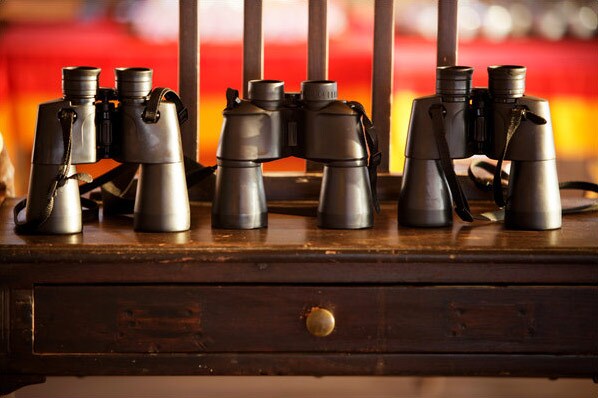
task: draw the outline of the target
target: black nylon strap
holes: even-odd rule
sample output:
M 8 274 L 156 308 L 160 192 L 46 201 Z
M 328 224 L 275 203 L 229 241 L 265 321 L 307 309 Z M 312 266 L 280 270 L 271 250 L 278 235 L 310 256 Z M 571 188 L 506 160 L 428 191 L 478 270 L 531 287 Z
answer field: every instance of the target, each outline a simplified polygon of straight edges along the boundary
M 134 179 L 136 172 L 140 165 L 135 163 L 124 163 L 95 178 L 92 183 L 85 184 L 80 187 L 80 193 L 84 194 L 93 190 L 101 186 L 104 190 L 108 191 L 111 195 L 128 202 L 129 199 L 125 196 Z M 186 172 L 186 179 L 187 187 L 189 188 L 212 175 L 218 166 L 204 166 L 192 159 L 184 156 L 184 164 Z M 121 208 L 117 211 L 112 211 L 111 214 L 123 213 Z M 132 200 L 130 206 L 123 206 L 122 208 L 133 209 Z
M 588 182 L 580 181 L 570 181 L 566 182 L 559 183 L 559 190 L 579 190 L 591 192 L 598 193 L 598 184 Z M 598 211 L 598 200 L 591 204 L 580 206 L 567 208 L 563 208 L 562 211 L 563 214 L 570 214 L 593 211 Z
M 488 180 L 475 174 L 474 169 L 480 169 L 492 174 L 496 173 L 497 166 L 485 161 L 471 162 L 468 172 L 469 176 L 477 187 L 481 187 L 482 190 L 488 191 Z M 598 184 L 582 181 L 570 181 L 559 183 L 559 190 L 578 190 L 598 193 Z M 585 205 L 574 207 L 563 208 L 562 213 L 563 215 L 594 211 L 598 211 L 598 199 L 592 203 Z M 483 219 L 493 221 L 498 221 L 503 219 L 501 218 L 495 219 L 497 218 L 490 219 L 483 214 L 475 217 L 477 219 Z M 501 179 L 508 179 L 510 175 L 506 172 L 501 170 Z M 496 215 L 496 211 L 492 213 L 484 213 L 487 214 L 492 214 Z
M 168 88 L 158 87 L 152 90 L 147 106 L 142 115 L 143 120 L 147 123 L 156 123 L 159 118 L 159 106 L 163 98 L 175 104 L 178 116 L 179 124 L 182 124 L 188 120 L 188 111 L 182 102 L 182 101 L 176 92 Z
M 349 107 L 357 112 L 360 116 L 363 127 L 363 131 L 367 147 L 368 155 L 368 160 L 367 165 L 374 207 L 377 213 L 380 214 L 380 206 L 377 191 L 377 169 L 381 162 L 382 155 L 378 147 L 378 140 L 374 125 L 367 115 L 365 109 L 361 103 L 355 101 L 351 101 L 347 103 Z
M 91 183 L 84 184 L 79 187 L 80 193 L 82 195 L 87 193 L 113 180 L 124 173 L 131 173 L 133 178 L 140 164 L 132 163 L 124 163 L 95 178 Z
M 227 88 L 226 94 L 226 98 L 227 102 L 226 109 L 229 110 L 233 109 L 238 106 L 241 102 L 241 100 L 239 97 L 239 91 L 235 89 L 231 88 Z
M 451 158 L 446 136 L 444 125 L 444 117 L 446 110 L 442 104 L 433 104 L 429 110 L 429 114 L 433 122 L 433 127 L 436 144 L 440 159 L 440 164 L 445 175 L 453 198 L 455 211 L 463 221 L 472 222 L 474 219 L 472 215 L 466 198 L 456 176 Z
M 468 168 L 468 175 L 471 180 L 478 189 L 489 192 L 493 190 L 493 178 L 484 178 L 476 175 L 474 170 L 478 169 L 483 170 L 492 175 L 494 175 L 497 166 L 493 164 L 486 161 L 472 161 Z M 501 169 L 500 173 L 501 183 L 502 188 L 502 180 L 508 180 L 509 174 Z

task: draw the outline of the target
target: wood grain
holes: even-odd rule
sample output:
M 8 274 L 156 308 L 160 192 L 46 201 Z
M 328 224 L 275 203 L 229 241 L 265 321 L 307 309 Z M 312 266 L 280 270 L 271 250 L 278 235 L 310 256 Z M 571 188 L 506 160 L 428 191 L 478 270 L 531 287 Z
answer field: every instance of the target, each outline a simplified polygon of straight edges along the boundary
M 105 354 L 116 353 L 289 352 L 396 353 L 536 353 L 597 355 L 598 351 L 598 328 L 587 328 L 587 320 L 598 318 L 598 287 L 579 286 L 575 287 L 423 287 L 355 286 L 342 288 L 326 286 L 40 286 L 35 289 L 34 351 L 38 354 L 85 353 Z M 306 329 L 305 318 L 312 306 L 326 308 L 334 314 L 336 326 L 332 334 L 324 338 L 312 336 Z
M 328 40 L 327 11 L 327 0 L 309 0 L 308 7 L 308 31 L 307 80 L 328 80 L 328 49 L 329 45 Z M 324 166 L 320 163 L 308 160 L 306 163 L 306 172 L 322 172 Z
M 219 230 L 210 228 L 210 204 L 192 203 L 192 230 L 170 234 L 137 233 L 132 230 L 132 218 L 124 216 L 112 217 L 84 225 L 84 233 L 70 236 L 27 236 L 15 234 L 11 210 L 16 200 L 9 199 L 0 209 L 0 280 L 26 288 L 33 282 L 55 283 L 78 281 L 82 283 L 109 282 L 126 283 L 130 282 L 271 283 L 514 283 L 598 283 L 598 243 L 593 232 L 598 222 L 598 212 L 564 217 L 562 229 L 542 232 L 505 230 L 500 223 L 480 222 L 469 225 L 456 220 L 452 228 L 427 229 L 397 227 L 395 203 L 383 203 L 381 214 L 376 217 L 374 228 L 361 230 L 327 230 L 316 228 L 316 218 L 270 212 L 268 228 L 255 230 Z M 270 204 L 271 210 L 309 213 L 315 210 L 315 202 Z M 491 209 L 488 203 L 474 203 L 473 212 Z
M 243 40 L 243 98 L 247 98 L 248 82 L 251 80 L 256 80 L 263 79 L 263 38 L 262 15 L 262 0 L 244 0 L 244 17 Z
M 443 0 L 438 2 L 438 21 L 437 44 L 437 66 L 450 66 L 457 65 L 458 59 L 458 0 Z
M 379 168 L 379 172 L 389 172 L 391 118 L 393 83 L 394 55 L 394 20 L 395 0 L 375 0 L 374 29 L 372 91 L 372 120 L 375 126 L 379 144 L 379 149 L 382 154 L 382 160 Z
M 230 376 L 251 375 L 305 375 L 316 376 L 381 375 L 421 376 L 442 375 L 446 376 L 555 377 L 579 377 L 590 378 L 596 375 L 598 367 L 598 355 L 515 355 L 493 354 L 394 354 L 380 355 L 372 354 L 316 353 L 253 353 L 249 354 L 227 353 L 223 354 L 167 354 L 161 355 L 117 354 L 97 356 L 87 354 L 66 356 L 52 355 L 15 357 L 10 364 L 15 368 L 30 374 L 42 371 L 48 375 L 184 375 L 226 375 Z
M 200 53 L 199 7 L 198 0 L 185 0 L 180 2 L 179 9 L 179 34 L 178 67 L 179 72 L 178 79 L 180 96 L 188 111 L 188 118 L 187 122 L 181 125 L 181 136 L 184 155 L 192 159 L 197 159 L 199 152 L 199 103 L 200 95 L 199 91 L 200 69 L 199 57 Z

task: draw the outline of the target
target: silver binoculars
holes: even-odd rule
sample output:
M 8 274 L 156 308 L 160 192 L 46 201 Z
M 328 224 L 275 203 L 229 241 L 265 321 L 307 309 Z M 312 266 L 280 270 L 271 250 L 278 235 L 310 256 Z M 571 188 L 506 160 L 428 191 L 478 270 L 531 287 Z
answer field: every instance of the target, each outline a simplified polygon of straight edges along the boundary
M 223 113 L 224 119 L 217 152 L 218 168 L 215 193 L 212 206 L 212 226 L 218 228 L 245 229 L 267 227 L 267 208 L 261 167 L 261 163 L 292 156 L 323 163 L 324 167 L 317 214 L 317 225 L 323 228 L 354 229 L 373 227 L 373 209 L 378 206 L 375 191 L 376 168 L 380 160 L 373 126 L 358 103 L 337 100 L 337 84 L 333 81 L 303 81 L 300 93 L 284 93 L 284 82 L 273 80 L 256 80 L 249 82 L 248 99 L 240 100 L 236 90 L 229 89 L 227 93 L 228 104 Z
M 53 234 L 69 234 L 82 232 L 82 212 L 78 181 L 84 176 L 77 173 L 75 164 L 96 163 L 100 158 L 112 158 L 121 163 L 141 164 L 134 208 L 134 229 L 139 231 L 158 232 L 182 231 L 190 228 L 190 213 L 179 124 L 183 106 L 169 100 L 178 97 L 168 89 L 158 88 L 152 90 L 152 70 L 145 68 L 119 68 L 115 70 L 115 89 L 98 88 L 99 68 L 81 66 L 62 68 L 62 98 L 39 105 L 26 209 L 25 222 L 32 233 Z
M 526 67 L 507 65 L 488 67 L 489 88 L 471 88 L 473 69 L 465 66 L 437 67 L 436 94 L 414 100 L 411 114 L 405 156 L 404 175 L 399 198 L 398 217 L 399 223 L 404 226 L 427 227 L 447 226 L 452 224 L 452 205 L 463 199 L 460 189 L 451 184 L 450 174 L 454 175 L 451 159 L 468 158 L 475 154 L 484 154 L 490 158 L 499 160 L 493 183 L 495 200 L 498 205 L 505 208 L 505 227 L 516 229 L 545 230 L 561 228 L 561 206 L 549 105 L 546 100 L 524 95 Z M 500 167 L 503 160 L 511 160 L 511 169 L 505 202 L 500 181 Z M 456 204 L 457 213 L 461 215 Z

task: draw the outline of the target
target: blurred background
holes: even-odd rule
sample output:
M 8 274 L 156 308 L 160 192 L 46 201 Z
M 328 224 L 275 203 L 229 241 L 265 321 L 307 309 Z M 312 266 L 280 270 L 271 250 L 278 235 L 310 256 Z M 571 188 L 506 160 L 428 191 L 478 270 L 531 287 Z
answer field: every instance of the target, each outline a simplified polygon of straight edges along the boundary
M 154 85 L 178 89 L 177 72 L 178 0 L 0 0 L 0 128 L 16 170 L 16 195 L 26 194 L 30 159 L 38 103 L 61 97 L 61 67 L 69 65 L 92 65 L 102 68 L 100 85 L 113 87 L 113 68 L 124 66 L 146 66 L 154 69 Z M 598 180 L 598 1 L 594 0 L 461 0 L 459 12 L 459 64 L 475 67 L 474 84 L 487 85 L 486 66 L 496 64 L 519 64 L 527 66 L 527 94 L 550 99 L 561 179 Z M 242 89 L 242 54 L 243 4 L 241 0 L 201 0 L 201 46 L 200 161 L 213 165 L 227 86 Z M 412 98 L 434 92 L 437 0 L 401 0 L 396 2 L 396 39 L 391 150 L 391 172 L 402 172 L 404 146 Z M 339 97 L 360 101 L 370 110 L 371 61 L 373 33 L 373 0 L 329 0 L 330 60 L 329 78 L 339 82 Z M 286 80 L 286 90 L 297 90 L 306 76 L 307 0 L 264 0 L 265 78 Z M 296 158 L 265 164 L 265 170 L 302 170 L 305 162 Z M 115 165 L 110 160 L 86 169 L 95 175 Z
M 142 66 L 154 68 L 154 86 L 166 86 L 177 90 L 178 0 L 0 0 L 0 129 L 16 170 L 16 195 L 26 194 L 38 103 L 61 97 L 61 67 L 72 65 L 92 65 L 102 68 L 100 85 L 113 87 L 115 67 Z M 475 67 L 474 84 L 486 86 L 486 66 L 496 64 L 520 64 L 528 67 L 526 93 L 550 99 L 561 179 L 598 180 L 598 0 L 461 0 L 459 12 L 459 64 Z M 324 395 L 328 396 L 497 397 L 597 397 L 597 387 L 588 380 L 559 380 L 431 378 L 238 378 L 233 381 L 225 378 L 50 378 L 46 384 L 24 388 L 12 396 L 19 397 L 124 396 L 201 396 L 241 396 L 287 396 Z M 200 160 L 205 164 L 214 164 L 227 87 L 242 88 L 242 56 L 243 4 L 241 0 L 201 0 L 201 45 Z M 396 5 L 396 38 L 391 149 L 391 172 L 402 172 L 404 148 L 412 98 L 435 92 L 437 0 L 397 0 Z M 373 0 L 329 0 L 330 60 L 329 78 L 338 81 L 340 98 L 360 101 L 370 110 L 373 25 Z M 264 0 L 265 78 L 286 80 L 286 90 L 297 90 L 306 76 L 307 0 Z M 265 170 L 304 170 L 304 160 L 287 159 L 266 164 Z M 105 159 L 97 165 L 85 167 L 95 176 L 115 164 Z

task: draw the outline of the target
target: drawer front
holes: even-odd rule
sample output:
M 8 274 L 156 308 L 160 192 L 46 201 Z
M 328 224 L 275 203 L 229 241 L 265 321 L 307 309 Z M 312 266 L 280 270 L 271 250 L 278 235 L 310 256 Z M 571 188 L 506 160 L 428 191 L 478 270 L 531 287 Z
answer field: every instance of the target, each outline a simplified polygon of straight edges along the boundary
M 206 352 L 337 352 L 456 353 L 460 352 L 598 354 L 598 329 L 595 325 L 598 314 L 598 288 L 585 286 L 569 287 L 490 287 L 304 286 L 215 286 L 193 285 L 163 286 L 36 286 L 34 290 L 34 352 L 39 353 L 197 353 Z M 334 330 L 326 337 L 316 337 L 306 328 L 306 319 L 317 307 L 327 309 L 334 318 Z

